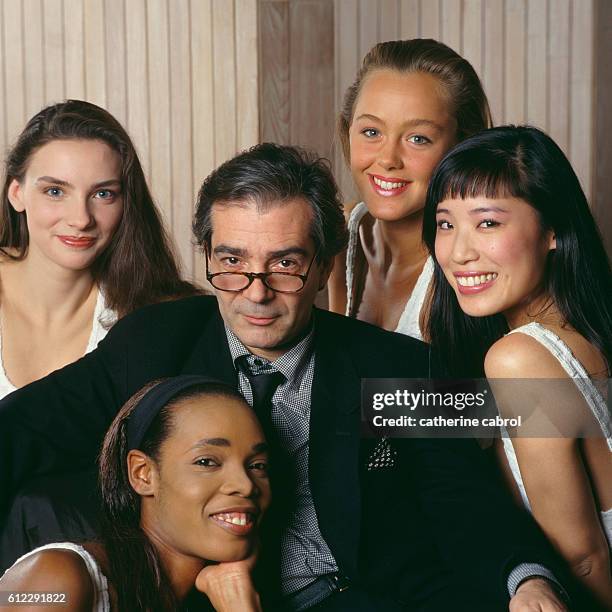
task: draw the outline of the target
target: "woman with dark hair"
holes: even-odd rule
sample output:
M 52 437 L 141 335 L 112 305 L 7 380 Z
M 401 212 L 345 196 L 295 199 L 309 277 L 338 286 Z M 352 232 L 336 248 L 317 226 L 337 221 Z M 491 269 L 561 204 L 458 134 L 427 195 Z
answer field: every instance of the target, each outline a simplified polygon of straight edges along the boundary
M 428 296 L 433 264 L 421 240 L 423 211 L 429 179 L 437 163 L 454 144 L 491 125 L 491 116 L 487 99 L 477 75 L 470 63 L 444 44 L 431 39 L 415 39 L 379 43 L 366 55 L 354 82 L 346 92 L 338 123 L 338 131 L 344 154 L 362 199 L 357 205 L 345 207 L 350 235 L 348 249 L 337 257 L 329 285 L 330 310 L 421 339 L 426 326 Z
M 0 214 L 0 397 L 77 359 L 94 348 L 117 318 L 147 304 L 195 293 L 194 287 L 181 280 L 169 242 L 147 186 L 134 146 L 124 129 L 107 111 L 88 102 L 70 100 L 44 108 L 32 117 L 8 154 Z
M 606 607 L 612 606 L 612 582 L 610 572 L 610 548 L 612 541 L 612 423 L 600 383 L 607 381 L 612 361 L 612 272 L 602 241 L 577 177 L 563 152 L 546 134 L 534 128 L 509 126 L 487 130 L 457 145 L 441 162 L 430 181 L 424 219 L 424 239 L 435 258 L 434 291 L 429 324 L 430 340 L 454 373 L 476 377 L 485 374 L 490 379 L 499 410 L 506 415 L 522 414 L 526 429 L 496 442 L 498 453 L 513 490 L 531 512 L 577 576 Z M 520 379 L 518 383 L 498 379 Z
M 132 611 L 137 612 L 166 612 L 189 608 L 203 609 L 192 587 L 204 592 L 215 610 L 226 612 L 258 612 L 261 608 L 249 574 L 254 561 L 257 528 L 270 501 L 266 446 L 262 431 L 254 412 L 234 388 L 203 376 L 188 375 L 151 382 L 127 401 L 106 433 L 100 458 L 100 481 L 104 513 L 104 526 L 101 540 L 80 545 L 65 542 L 47 545 L 22 556 L 0 581 L 3 592 L 48 591 L 66 593 L 66 610 L 84 612 Z

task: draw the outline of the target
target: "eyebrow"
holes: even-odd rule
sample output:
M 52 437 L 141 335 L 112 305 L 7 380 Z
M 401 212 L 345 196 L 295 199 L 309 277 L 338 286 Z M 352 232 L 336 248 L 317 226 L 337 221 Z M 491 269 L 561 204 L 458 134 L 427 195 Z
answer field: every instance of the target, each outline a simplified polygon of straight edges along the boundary
M 62 186 L 73 188 L 73 185 L 67 181 L 53 177 L 49 176 L 41 176 L 36 179 L 35 183 L 37 184 L 41 182 L 57 184 L 57 185 Z M 91 188 L 98 188 L 113 185 L 120 185 L 121 183 L 119 179 L 108 179 L 94 184 Z
M 267 254 L 267 259 L 276 259 L 290 255 L 300 255 L 307 257 L 309 254 L 307 250 L 301 247 L 296 246 L 293 246 L 271 252 Z M 216 254 L 225 253 L 240 257 L 248 257 L 248 250 L 238 247 L 233 247 L 229 245 L 221 244 L 213 248 L 213 253 Z
M 469 210 L 469 214 L 478 214 L 490 212 L 508 213 L 508 210 L 500 207 L 494 206 L 487 207 L 480 207 Z M 447 214 L 451 214 L 449 210 L 444 208 L 437 207 L 436 214 L 444 213 Z
M 429 126 L 439 131 L 443 130 L 442 126 L 438 123 L 432 120 L 423 118 L 416 118 L 405 121 L 402 126 L 409 127 L 417 127 L 423 125 Z M 355 121 L 362 119 L 368 119 L 378 121 L 384 123 L 383 119 L 371 114 L 365 113 L 355 118 Z
M 190 450 L 200 447 L 208 446 L 225 447 L 231 447 L 231 443 L 228 439 L 224 438 L 213 438 L 209 439 L 202 439 L 197 442 L 192 446 Z M 265 442 L 261 442 L 256 444 L 251 448 L 254 453 L 259 453 L 268 451 L 269 445 Z
M 193 448 L 204 446 L 231 447 L 230 440 L 223 438 L 211 438 L 209 439 L 202 439 L 195 443 L 192 447 Z

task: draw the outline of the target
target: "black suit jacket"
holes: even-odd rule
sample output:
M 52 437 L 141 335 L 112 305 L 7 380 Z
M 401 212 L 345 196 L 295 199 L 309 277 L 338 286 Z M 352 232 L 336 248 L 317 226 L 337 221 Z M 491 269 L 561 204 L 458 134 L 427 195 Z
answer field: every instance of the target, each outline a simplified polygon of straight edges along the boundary
M 386 467 L 368 470 L 369 459 L 378 441 L 360 436 L 360 384 L 363 377 L 423 378 L 437 373 L 428 346 L 416 340 L 328 312 L 315 310 L 315 363 L 310 420 L 309 478 L 320 529 L 342 572 L 370 593 L 387 595 L 413 606 L 432 599 L 451 583 L 453 593 L 471 589 L 497 606 L 507 602 L 507 573 L 522 561 L 551 563 L 531 520 L 515 509 L 491 474 L 478 445 L 468 440 L 390 440 L 394 461 Z M 107 427 L 123 403 L 144 384 L 158 377 L 199 372 L 238 385 L 216 299 L 201 296 L 147 307 L 119 321 L 95 351 L 59 371 L 12 394 L 0 403 L 0 511 L 4 517 L 12 497 L 30 477 L 93 465 Z

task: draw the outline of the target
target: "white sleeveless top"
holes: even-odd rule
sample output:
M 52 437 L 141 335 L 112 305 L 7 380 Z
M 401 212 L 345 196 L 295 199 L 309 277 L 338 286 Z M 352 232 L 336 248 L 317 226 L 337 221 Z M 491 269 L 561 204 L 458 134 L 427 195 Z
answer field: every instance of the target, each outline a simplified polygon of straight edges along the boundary
M 45 545 L 31 551 L 22 556 L 14 563 L 12 567 L 21 561 L 41 551 L 46 550 L 60 549 L 73 551 L 79 555 L 83 561 L 86 567 L 91 579 L 94 591 L 92 612 L 111 612 L 107 577 L 102 572 L 97 562 L 92 555 L 81 546 L 70 542 L 60 542 Z M 11 569 L 10 567 L 7 572 Z
M 118 319 L 117 313 L 107 307 L 103 293 L 99 289 L 94 312 L 91 331 L 85 353 L 86 354 L 95 349 L 100 341 L 105 337 L 109 329 Z M 17 389 L 8 378 L 2 360 L 2 335 L 0 329 L 0 400 Z
M 434 266 L 433 260 L 430 255 L 426 261 L 422 271 L 418 278 L 412 293 L 404 308 L 395 331 L 418 339 L 423 340 L 419 324 L 420 315 L 430 282 L 433 276 Z M 367 212 L 367 208 L 364 202 L 359 202 L 351 212 L 348 223 L 349 237 L 346 260 L 346 275 L 347 301 L 346 316 L 356 317 L 356 309 L 354 292 L 355 288 L 355 263 L 358 251 L 360 247 L 359 228 L 361 221 Z
M 533 322 L 510 331 L 509 333 L 523 333 L 535 339 L 551 352 L 567 373 L 575 382 L 600 426 L 607 442 L 608 448 L 612 453 L 612 423 L 606 402 L 582 365 L 573 354 L 570 349 L 555 333 L 536 322 Z M 518 487 L 525 506 L 531 511 L 530 504 L 526 493 L 515 451 L 511 440 L 507 435 L 506 431 L 502 438 L 505 453 L 511 470 Z M 612 508 L 601 512 L 602 525 L 611 549 L 612 549 Z

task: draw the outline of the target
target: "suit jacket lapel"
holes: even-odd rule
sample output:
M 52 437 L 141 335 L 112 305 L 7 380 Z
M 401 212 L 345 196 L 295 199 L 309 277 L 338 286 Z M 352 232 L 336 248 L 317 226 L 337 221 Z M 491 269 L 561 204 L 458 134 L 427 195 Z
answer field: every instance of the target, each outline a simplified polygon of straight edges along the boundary
M 232 361 L 223 320 L 217 308 L 215 308 L 213 313 L 206 322 L 202 330 L 201 335 L 191 354 L 185 363 L 183 370 L 183 374 L 205 374 L 238 388 L 238 378 Z
M 360 399 L 361 383 L 347 351 L 340 345 L 341 341 L 325 313 L 316 311 L 315 320 L 315 369 L 312 392 L 310 425 L 309 470 L 310 485 L 321 531 L 342 571 L 352 577 L 356 576 L 361 514 L 361 504 L 359 480 L 360 412 Z

